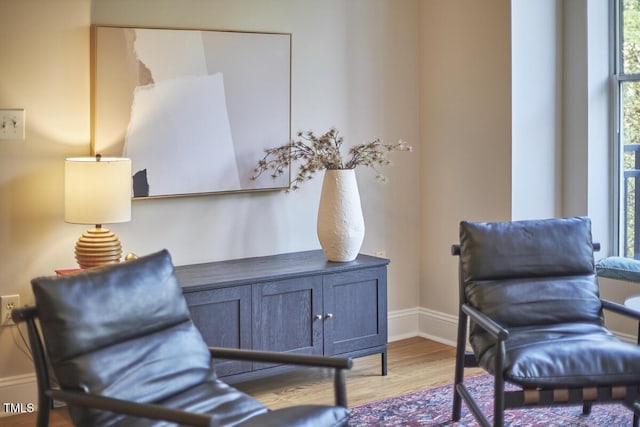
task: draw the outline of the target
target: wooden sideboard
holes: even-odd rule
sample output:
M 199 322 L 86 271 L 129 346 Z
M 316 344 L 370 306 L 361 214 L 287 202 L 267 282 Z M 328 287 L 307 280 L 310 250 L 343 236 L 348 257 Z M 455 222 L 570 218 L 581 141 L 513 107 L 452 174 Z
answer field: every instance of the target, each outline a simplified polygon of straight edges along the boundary
M 353 262 L 342 263 L 328 262 L 320 250 L 294 253 L 181 266 L 175 268 L 194 321 L 207 343 L 214 346 L 334 356 L 357 357 L 381 353 L 381 375 L 387 375 L 387 267 L 389 260 L 360 254 Z M 216 361 L 216 371 L 229 382 L 242 381 L 284 371 L 287 367 L 248 362 Z

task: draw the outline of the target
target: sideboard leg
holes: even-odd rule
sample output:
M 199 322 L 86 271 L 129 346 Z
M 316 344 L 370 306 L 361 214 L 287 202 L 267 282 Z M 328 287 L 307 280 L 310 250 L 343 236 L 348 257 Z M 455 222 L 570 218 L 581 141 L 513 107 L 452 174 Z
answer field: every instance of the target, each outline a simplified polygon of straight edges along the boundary
M 387 350 L 386 350 L 381 353 L 381 375 L 383 376 L 387 376 Z

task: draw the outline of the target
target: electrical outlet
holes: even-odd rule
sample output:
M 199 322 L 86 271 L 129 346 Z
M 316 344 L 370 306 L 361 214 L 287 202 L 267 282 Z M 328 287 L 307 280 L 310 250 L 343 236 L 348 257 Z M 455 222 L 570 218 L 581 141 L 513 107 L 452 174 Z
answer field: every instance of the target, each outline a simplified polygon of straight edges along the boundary
M 8 295 L 0 297 L 0 325 L 5 326 L 14 325 L 11 315 L 12 310 L 20 306 L 20 296 L 16 294 L 17 295 Z

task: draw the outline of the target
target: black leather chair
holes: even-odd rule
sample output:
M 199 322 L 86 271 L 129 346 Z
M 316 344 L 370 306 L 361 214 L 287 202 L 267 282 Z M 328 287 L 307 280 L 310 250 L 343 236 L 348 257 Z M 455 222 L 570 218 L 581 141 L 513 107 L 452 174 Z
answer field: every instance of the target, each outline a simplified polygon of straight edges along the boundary
M 482 426 L 491 426 L 489 418 L 483 413 L 464 384 L 464 367 L 478 366 L 495 376 L 493 426 L 503 426 L 505 409 L 538 406 L 582 404 L 584 413 L 589 414 L 592 402 L 623 403 L 634 411 L 635 425 L 637 421 L 640 375 L 640 348 L 634 344 L 620 341 L 604 325 L 603 308 L 639 319 L 639 314 L 617 303 L 599 299 L 598 281 L 595 273 L 590 219 L 582 217 L 489 223 L 460 222 L 460 245 L 453 245 L 452 252 L 459 257 L 459 279 L 460 302 L 453 407 L 453 420 L 460 420 L 462 399 Z M 468 322 L 470 344 L 473 352 L 465 352 Z M 517 386 L 516 390 L 505 391 L 505 382 Z
M 76 426 L 149 426 L 163 425 L 226 426 L 344 426 L 348 424 L 344 370 L 351 368 L 351 360 L 316 356 L 217 348 L 208 348 L 193 323 L 167 251 L 162 251 L 133 261 L 65 276 L 36 278 L 32 282 L 36 306 L 13 310 L 13 317 L 17 322 L 26 321 L 38 381 L 39 403 L 38 426 L 47 426 L 52 399 L 67 402 L 72 420 Z M 228 385 L 216 377 L 211 357 L 335 368 L 336 405 L 301 405 L 271 411 L 253 398 Z M 51 388 L 50 365 L 60 388 Z

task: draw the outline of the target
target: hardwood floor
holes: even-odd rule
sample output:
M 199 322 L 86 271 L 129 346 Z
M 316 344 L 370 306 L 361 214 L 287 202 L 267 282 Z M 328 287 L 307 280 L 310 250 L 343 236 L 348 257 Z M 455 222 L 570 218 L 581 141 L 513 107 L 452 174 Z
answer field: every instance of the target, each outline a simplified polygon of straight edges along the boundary
M 388 374 L 385 378 L 380 375 L 380 355 L 369 356 L 354 360 L 354 368 L 347 373 L 347 393 L 350 407 L 368 402 L 399 395 L 453 381 L 454 363 L 454 348 L 428 340 L 417 337 L 389 343 Z M 268 407 L 275 408 L 305 403 L 333 403 L 333 393 L 332 372 L 324 369 L 309 369 L 234 385 L 238 388 L 255 397 Z M 35 425 L 35 414 L 24 414 L 0 418 L 0 427 L 31 427 Z M 72 425 L 64 408 L 53 410 L 50 427 L 68 427 Z M 474 371 L 467 370 L 468 375 Z

